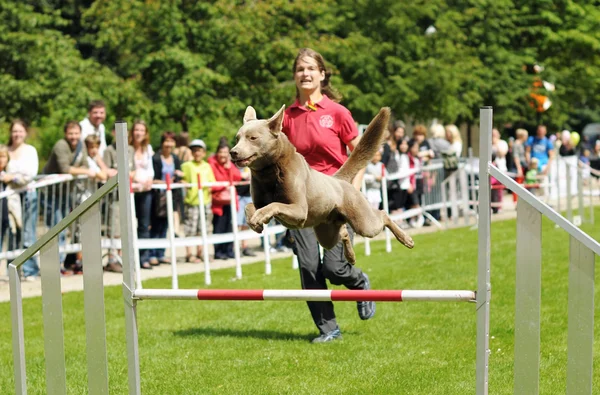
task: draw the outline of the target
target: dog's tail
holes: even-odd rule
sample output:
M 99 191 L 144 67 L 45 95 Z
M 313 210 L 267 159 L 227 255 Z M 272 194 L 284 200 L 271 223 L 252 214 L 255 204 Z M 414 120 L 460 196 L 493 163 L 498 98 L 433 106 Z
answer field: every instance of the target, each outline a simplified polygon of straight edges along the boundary
M 333 176 L 336 178 L 351 182 L 359 171 L 366 167 L 375 154 L 381 147 L 389 121 L 391 111 L 389 107 L 383 107 L 373 119 L 368 126 L 354 150 L 351 154 L 346 162 L 342 166 Z

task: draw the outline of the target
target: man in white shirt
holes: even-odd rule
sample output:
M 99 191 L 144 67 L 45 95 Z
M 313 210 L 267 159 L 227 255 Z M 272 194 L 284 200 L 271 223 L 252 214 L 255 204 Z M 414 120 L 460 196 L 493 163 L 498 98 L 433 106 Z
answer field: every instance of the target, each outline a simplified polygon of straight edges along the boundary
M 83 142 L 87 136 L 92 135 L 92 134 L 98 136 L 100 140 L 99 154 L 102 158 L 105 149 L 107 148 L 105 133 L 105 128 L 103 124 L 106 117 L 105 103 L 101 100 L 92 100 L 88 107 L 88 116 L 80 122 L 81 130 L 81 141 Z

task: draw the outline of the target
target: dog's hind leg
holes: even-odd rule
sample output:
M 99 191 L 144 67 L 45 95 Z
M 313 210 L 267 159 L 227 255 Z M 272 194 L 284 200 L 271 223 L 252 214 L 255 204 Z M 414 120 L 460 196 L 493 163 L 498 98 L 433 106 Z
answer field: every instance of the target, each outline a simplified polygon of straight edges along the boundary
M 382 210 L 378 210 L 384 224 L 384 226 L 388 228 L 394 235 L 397 240 L 401 243 L 407 247 L 412 249 L 414 247 L 414 243 L 413 239 L 392 220 L 386 212 Z
M 343 244 L 344 250 L 344 255 L 348 262 L 354 265 L 356 261 L 356 258 L 351 239 L 347 228 L 348 224 L 344 224 L 340 230 L 340 237 Z
M 341 228 L 343 224 L 327 223 L 323 223 L 318 225 L 313 228 L 317 239 L 320 245 L 326 249 L 329 250 L 335 247 L 340 240 L 341 234 Z

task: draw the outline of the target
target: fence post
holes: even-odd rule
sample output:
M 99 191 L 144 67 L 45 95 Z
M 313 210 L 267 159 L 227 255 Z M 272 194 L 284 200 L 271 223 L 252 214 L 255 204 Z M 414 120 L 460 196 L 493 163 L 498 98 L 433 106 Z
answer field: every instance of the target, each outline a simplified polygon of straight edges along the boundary
M 565 161 L 566 179 L 566 184 L 567 206 L 567 219 L 573 223 L 572 202 L 571 178 L 571 167 L 567 161 Z
M 201 228 L 201 233 L 203 248 L 203 257 L 205 273 L 205 285 L 211 285 L 211 278 L 209 254 L 208 248 L 209 248 L 207 231 L 206 222 L 206 214 L 204 197 L 204 193 L 201 181 L 201 175 L 197 173 L 197 181 L 198 191 L 200 224 Z
M 172 289 L 178 289 L 178 277 L 176 255 L 174 222 L 173 218 L 174 214 L 173 199 L 171 184 L 171 179 L 170 174 L 166 174 L 166 195 L 168 230 L 168 234 L 170 249 L 171 261 L 172 283 Z
M 262 238 L 263 236 L 263 248 L 265 256 L 265 274 L 269 276 L 272 272 L 271 262 L 270 251 L 270 242 L 269 238 L 268 225 L 270 224 L 264 224 Z
M 130 395 L 141 395 L 141 384 L 139 366 L 139 353 L 137 323 L 137 301 L 132 297 L 135 290 L 135 282 L 133 266 L 135 260 L 134 255 L 135 251 L 131 245 L 133 232 L 132 210 L 131 199 L 119 199 L 120 209 L 123 276 L 123 291 L 126 325 L 126 332 L 128 363 L 128 382 Z M 116 121 L 115 126 L 117 141 L 118 184 L 119 196 L 125 197 L 129 192 L 129 164 L 127 139 L 128 135 L 126 122 Z
M 130 204 L 132 215 L 132 221 L 135 221 L 136 225 L 131 236 L 130 242 L 132 243 L 131 248 L 134 252 L 133 260 L 136 282 L 137 289 L 143 289 L 142 281 L 141 276 L 141 267 L 139 250 L 138 246 L 137 227 L 137 218 L 135 208 L 135 197 L 133 189 L 133 179 L 129 176 L 129 196 Z
M 370 240 L 369 238 L 365 237 L 364 236 L 365 256 L 371 256 Z M 367 196 L 367 194 L 366 183 L 363 176 L 362 182 L 361 191 L 366 198 Z
M 21 283 L 19 276 L 18 270 L 14 265 L 9 264 L 8 269 L 10 288 L 10 297 L 12 324 L 13 359 L 15 380 L 15 394 L 20 395 L 27 395 L 26 372 L 26 365 L 24 339 L 23 312 L 22 306 Z
M 478 253 L 478 285 L 476 305 L 477 313 L 476 390 L 477 395 L 488 395 L 489 334 L 491 286 L 490 281 L 490 235 L 491 231 L 490 224 L 491 217 L 490 194 L 490 183 L 488 169 L 491 158 L 491 143 L 493 110 L 491 106 L 485 106 L 480 108 L 480 150 L 479 173 L 479 202 Z
M 236 278 L 241 280 L 242 276 L 242 270 L 240 254 L 240 244 L 238 236 L 237 207 L 237 196 L 236 189 L 231 180 L 230 181 L 230 190 L 231 202 L 230 206 L 232 219 L 231 217 L 233 237 L 233 241 L 234 247 L 233 247 L 236 264 Z
M 381 181 L 382 189 L 383 209 L 386 213 L 390 214 L 388 198 L 387 189 L 387 183 L 386 172 L 385 167 L 382 167 L 382 177 Z M 392 249 L 391 244 L 391 237 L 389 229 L 386 226 L 385 230 L 386 248 L 386 252 L 390 253 Z

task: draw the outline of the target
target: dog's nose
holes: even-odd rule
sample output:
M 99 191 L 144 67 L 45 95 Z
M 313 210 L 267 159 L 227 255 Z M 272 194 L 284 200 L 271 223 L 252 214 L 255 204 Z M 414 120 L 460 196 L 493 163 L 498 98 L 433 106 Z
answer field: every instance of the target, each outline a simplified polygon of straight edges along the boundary
M 238 155 L 238 152 L 234 150 L 231 150 L 230 153 L 230 155 L 233 160 L 237 159 Z

